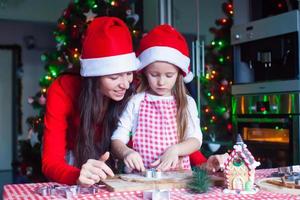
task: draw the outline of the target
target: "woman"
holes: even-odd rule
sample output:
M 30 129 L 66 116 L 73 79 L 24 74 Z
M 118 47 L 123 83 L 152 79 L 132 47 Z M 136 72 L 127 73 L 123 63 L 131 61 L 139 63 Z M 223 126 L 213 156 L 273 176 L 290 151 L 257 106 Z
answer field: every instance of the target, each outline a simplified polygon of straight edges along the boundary
M 111 133 L 116 128 L 118 119 L 131 94 L 131 90 L 130 84 L 133 78 L 133 71 L 137 70 L 139 63 L 133 51 L 131 37 L 129 30 L 123 21 L 117 18 L 111 17 L 101 17 L 93 20 L 93 22 L 89 25 L 83 42 L 81 60 L 81 68 L 80 75 L 68 74 L 63 75 L 53 82 L 47 93 L 47 100 L 45 118 L 45 129 L 43 142 L 42 163 L 42 168 L 43 172 L 50 180 L 61 183 L 72 184 L 92 185 L 109 176 L 114 176 L 109 154 Z

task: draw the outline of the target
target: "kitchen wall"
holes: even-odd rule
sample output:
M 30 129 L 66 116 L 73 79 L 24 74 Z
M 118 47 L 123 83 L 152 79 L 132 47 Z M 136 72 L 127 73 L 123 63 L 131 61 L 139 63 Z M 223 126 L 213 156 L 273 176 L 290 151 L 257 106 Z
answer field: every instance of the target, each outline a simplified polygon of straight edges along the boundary
M 28 128 L 25 122 L 28 117 L 36 115 L 36 112 L 28 102 L 27 100 L 29 96 L 33 96 L 37 92 L 39 91 L 39 79 L 45 72 L 44 68 L 44 64 L 41 60 L 41 55 L 45 52 L 55 48 L 54 38 L 52 35 L 55 25 L 54 23 L 20 21 L 10 20 L 6 20 L 0 19 L 0 25 L 1 29 L 0 36 L 0 45 L 20 45 L 22 49 L 22 61 L 23 65 L 22 84 L 22 98 L 21 102 L 23 115 L 22 123 L 23 131 L 22 130 L 23 136 L 21 137 L 26 137 Z M 31 36 L 35 39 L 36 43 L 36 47 L 32 49 L 28 49 L 23 39 L 27 36 Z
M 222 8 L 222 4 L 227 1 L 223 0 L 173 0 L 173 6 L 174 26 L 181 32 L 185 34 L 192 35 L 197 35 L 197 17 L 196 2 L 199 1 L 199 18 L 200 34 L 205 40 L 207 44 L 213 39 L 214 35 L 209 32 L 210 27 L 215 27 L 215 20 L 219 18 L 225 17 Z M 158 8 L 159 4 L 159 0 L 144 0 L 144 27 L 145 31 L 148 31 L 156 25 L 159 24 L 159 12 Z

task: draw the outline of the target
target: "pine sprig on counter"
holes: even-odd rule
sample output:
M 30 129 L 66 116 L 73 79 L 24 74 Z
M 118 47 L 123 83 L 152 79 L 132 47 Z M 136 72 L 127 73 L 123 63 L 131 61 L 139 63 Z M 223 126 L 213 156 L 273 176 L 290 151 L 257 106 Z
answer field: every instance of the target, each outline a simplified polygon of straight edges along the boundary
M 193 176 L 191 180 L 188 184 L 187 187 L 193 191 L 198 193 L 202 193 L 207 192 L 209 188 L 211 185 L 211 180 L 206 170 L 197 167 L 193 169 Z

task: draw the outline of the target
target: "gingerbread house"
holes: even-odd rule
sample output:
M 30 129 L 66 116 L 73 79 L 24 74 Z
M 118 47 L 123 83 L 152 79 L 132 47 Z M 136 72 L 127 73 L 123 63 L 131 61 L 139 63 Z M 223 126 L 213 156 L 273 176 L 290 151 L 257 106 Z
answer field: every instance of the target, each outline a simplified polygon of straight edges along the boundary
M 260 162 L 257 162 L 254 158 L 251 153 L 248 149 L 246 143 L 245 145 L 240 135 L 238 135 L 236 144 L 234 145 L 233 150 L 230 154 L 224 165 L 225 181 L 226 186 L 228 190 L 232 190 L 237 192 L 246 191 L 250 192 L 254 190 L 254 188 L 255 168 L 260 165 Z

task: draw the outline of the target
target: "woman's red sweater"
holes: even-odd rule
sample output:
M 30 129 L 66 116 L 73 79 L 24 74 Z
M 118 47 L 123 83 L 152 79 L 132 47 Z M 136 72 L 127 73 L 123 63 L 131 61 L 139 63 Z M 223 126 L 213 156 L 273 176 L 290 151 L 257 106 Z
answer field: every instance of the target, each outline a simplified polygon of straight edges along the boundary
M 80 121 L 79 118 L 79 113 L 77 107 L 82 78 L 78 75 L 63 75 L 56 79 L 51 85 L 48 90 L 47 95 L 46 113 L 45 114 L 44 121 L 45 127 L 44 132 L 42 152 L 42 168 L 44 175 L 52 181 L 67 184 L 75 184 L 79 176 L 80 170 L 77 168 L 68 164 L 66 160 L 67 151 L 74 150 L 74 144 Z

